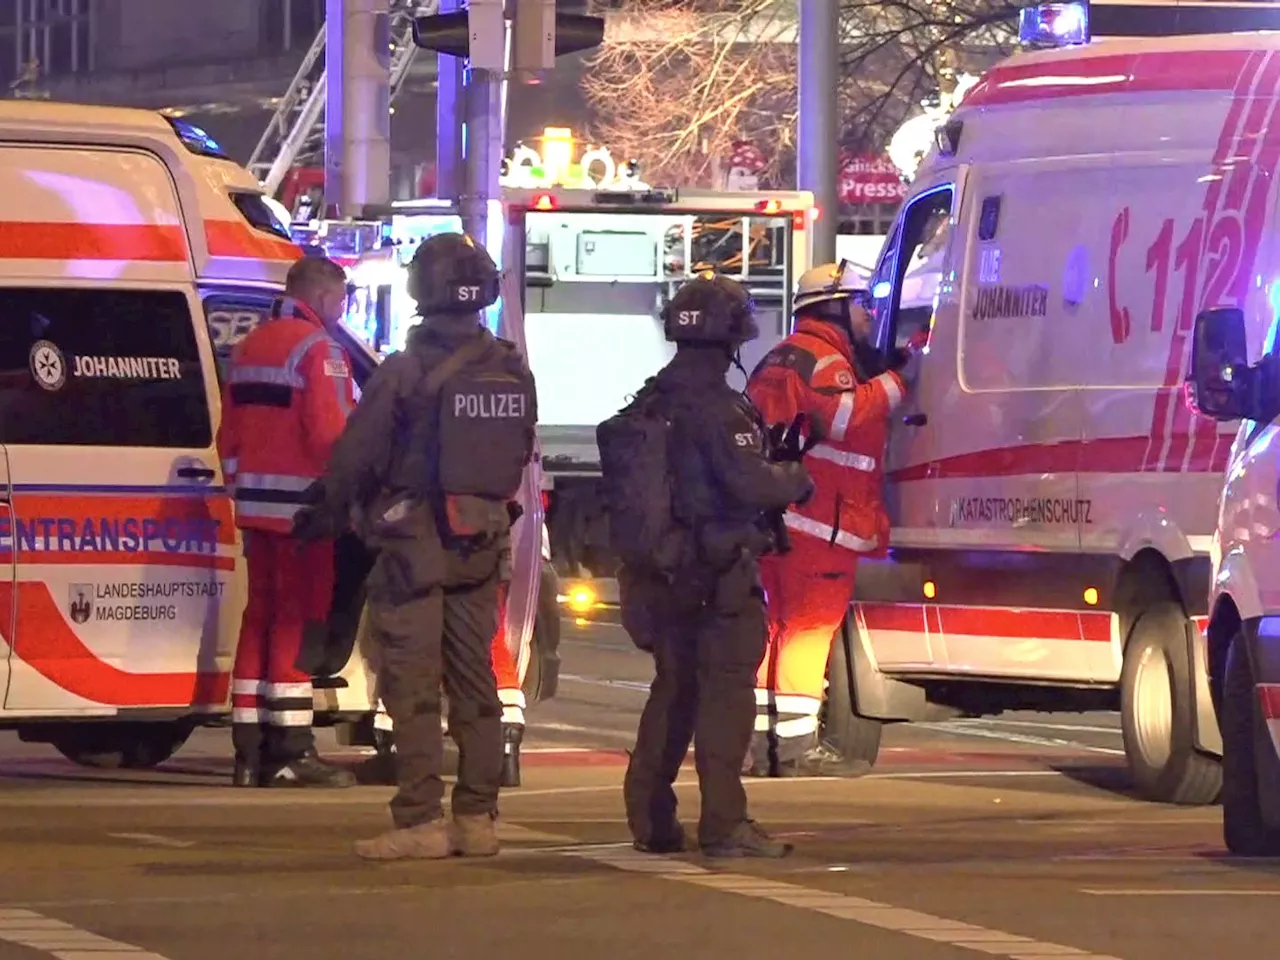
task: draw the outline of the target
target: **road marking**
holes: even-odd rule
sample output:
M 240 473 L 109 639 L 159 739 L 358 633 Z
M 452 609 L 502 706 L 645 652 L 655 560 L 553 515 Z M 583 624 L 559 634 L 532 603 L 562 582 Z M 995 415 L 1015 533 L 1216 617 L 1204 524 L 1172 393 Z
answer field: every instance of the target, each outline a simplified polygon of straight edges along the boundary
M 652 681 L 615 680 L 560 673 L 558 678 L 563 681 L 567 681 L 590 685 L 630 690 L 636 692 L 649 693 Z
M 535 733 L 539 731 L 549 731 L 578 734 L 588 734 L 594 736 L 603 736 L 630 741 L 635 739 L 636 734 L 634 730 L 626 731 L 611 728 L 589 727 L 548 721 L 530 724 L 525 733 Z
M 111 833 L 107 836 L 118 839 L 133 840 L 145 845 L 172 848 L 187 848 L 195 846 L 195 842 L 176 839 L 148 833 Z
M 208 795 L 199 795 L 193 787 L 176 788 L 162 783 L 140 784 L 138 788 L 114 788 L 97 796 L 64 795 L 59 787 L 56 792 L 41 790 L 21 791 L 0 795 L 0 808 L 41 806 L 54 808 L 75 807 L 110 808 L 120 807 L 159 808 L 177 806 L 201 807 L 306 806 L 352 806 L 385 804 L 393 791 L 392 787 L 368 785 L 351 790 L 319 793 L 300 791 L 239 791 L 217 786 L 206 787 Z M 864 780 L 993 779 L 1031 777 L 1061 777 L 1060 772 L 1049 770 L 960 770 L 872 773 L 856 778 L 827 777 L 748 778 L 743 781 L 748 788 L 799 783 L 853 783 Z M 621 784 L 503 790 L 503 802 L 528 797 L 551 796 L 620 791 Z M 697 780 L 692 778 L 674 783 L 677 788 L 697 786 Z
M 1183 896 L 1244 896 L 1248 897 L 1269 896 L 1280 896 L 1280 889 L 1224 889 L 1218 888 L 1196 889 L 1087 889 L 1078 891 L 1085 894 L 1096 896 L 1125 896 L 1148 897 Z
M 109 939 L 26 909 L 0 908 L 0 940 L 48 954 L 59 960 L 166 960 L 166 958 L 133 945 Z
M 1115 756 L 1125 756 L 1124 749 L 1098 747 L 1071 740 L 1036 736 L 1027 734 L 1005 733 L 997 730 L 953 725 L 951 721 L 942 723 L 918 723 L 914 726 L 935 730 L 954 735 L 991 739 L 1014 743 L 1059 748 L 1065 748 Z
M 949 721 L 958 725 L 982 725 L 1009 726 L 1065 731 L 1120 735 L 1123 731 L 1118 727 L 1109 727 L 1041 722 L 978 718 Z
M 583 849 L 566 855 L 597 862 L 617 869 L 794 907 L 916 938 L 1015 960 L 1047 960 L 1052 957 L 1064 957 L 1073 960 L 1118 960 L 1113 957 L 948 919 L 865 899 L 749 875 L 715 872 L 688 862 L 657 857 L 630 850 L 608 851 Z

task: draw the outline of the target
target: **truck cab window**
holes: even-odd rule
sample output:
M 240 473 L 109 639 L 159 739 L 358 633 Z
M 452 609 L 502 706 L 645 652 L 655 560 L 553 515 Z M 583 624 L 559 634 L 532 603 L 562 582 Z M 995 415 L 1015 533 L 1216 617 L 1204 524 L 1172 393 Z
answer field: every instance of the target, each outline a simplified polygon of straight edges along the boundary
M 872 294 L 876 324 L 876 343 L 883 350 L 912 344 L 920 346 L 927 342 L 950 232 L 953 186 L 947 184 L 916 197 L 902 213 L 886 244 L 872 281 Z

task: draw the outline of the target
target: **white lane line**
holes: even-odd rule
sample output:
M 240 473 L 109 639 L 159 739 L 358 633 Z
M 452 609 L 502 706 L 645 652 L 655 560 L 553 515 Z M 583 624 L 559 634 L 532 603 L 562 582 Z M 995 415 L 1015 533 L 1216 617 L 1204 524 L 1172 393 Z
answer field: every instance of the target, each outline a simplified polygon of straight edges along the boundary
M 196 845 L 194 841 L 188 841 L 147 833 L 109 833 L 108 836 L 117 839 L 132 840 L 144 845 L 179 849 L 192 847 Z
M 637 692 L 648 693 L 652 683 L 648 681 L 614 680 L 602 678 L 585 677 L 578 675 L 560 673 L 558 678 L 563 681 L 567 681 L 590 685 L 631 690 Z
M 1118 960 L 1112 957 L 935 916 L 870 900 L 747 875 L 714 872 L 691 863 L 643 854 L 630 850 L 609 851 L 585 850 L 566 854 L 623 870 L 802 909 L 920 939 L 1016 960 L 1036 958 L 1066 957 L 1072 960 Z
M 1116 756 L 1125 756 L 1124 749 L 1098 747 L 1071 740 L 1005 732 L 969 726 L 956 726 L 949 722 L 942 723 L 919 723 L 915 726 L 960 736 L 983 738 L 1021 744 L 1070 749 Z
M 0 908 L 0 940 L 47 954 L 59 960 L 166 960 L 166 958 L 133 945 L 109 939 L 26 909 Z
M 960 725 L 982 725 L 1023 727 L 1031 729 L 1041 729 L 1074 732 L 1109 734 L 1119 736 L 1123 733 L 1119 727 L 1110 727 L 1027 721 L 1008 720 L 996 718 L 966 718 L 948 722 Z
M 209 795 L 195 795 L 192 789 L 173 790 L 158 784 L 143 790 L 114 788 L 97 796 L 65 796 L 23 791 L 0 796 L 0 809 L 14 807 L 28 809 L 33 805 L 49 808 L 114 808 L 127 806 L 136 808 L 201 807 L 275 807 L 384 805 L 393 791 L 392 787 L 366 786 L 338 793 L 306 794 L 301 791 L 240 791 L 211 787 Z M 1063 776 L 1058 772 L 1049 770 L 960 770 L 871 773 L 854 779 L 834 777 L 765 778 L 744 780 L 746 787 L 808 782 L 855 783 L 859 780 L 892 780 L 1050 778 Z M 621 784 L 526 789 L 522 788 L 503 791 L 503 803 L 528 797 L 621 791 Z M 696 779 L 676 781 L 675 787 L 696 786 Z
M 597 736 L 605 736 L 616 739 L 631 741 L 635 739 L 636 734 L 634 730 L 626 731 L 613 728 L 595 727 L 589 727 L 552 721 L 532 722 L 526 729 L 526 734 L 535 734 L 539 731 L 550 731 Z
M 1163 889 L 1159 888 L 1143 889 L 1082 889 L 1078 892 L 1095 896 L 1124 896 L 1147 897 L 1190 896 L 1222 896 L 1271 897 L 1280 896 L 1280 889 L 1227 889 L 1217 888 L 1195 889 Z

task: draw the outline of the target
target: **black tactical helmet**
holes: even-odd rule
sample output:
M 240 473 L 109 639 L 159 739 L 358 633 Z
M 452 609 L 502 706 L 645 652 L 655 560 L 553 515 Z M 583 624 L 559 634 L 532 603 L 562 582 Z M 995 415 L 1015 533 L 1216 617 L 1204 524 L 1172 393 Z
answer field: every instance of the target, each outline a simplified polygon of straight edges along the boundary
M 430 237 L 421 243 L 408 266 L 407 291 L 423 315 L 447 313 L 475 313 L 495 303 L 499 297 L 500 273 L 487 251 L 467 234 L 442 233 Z
M 757 337 L 759 332 L 753 316 L 754 302 L 745 288 L 737 281 L 705 271 L 683 285 L 664 308 L 661 315 L 666 339 L 678 343 L 721 343 L 734 348 Z

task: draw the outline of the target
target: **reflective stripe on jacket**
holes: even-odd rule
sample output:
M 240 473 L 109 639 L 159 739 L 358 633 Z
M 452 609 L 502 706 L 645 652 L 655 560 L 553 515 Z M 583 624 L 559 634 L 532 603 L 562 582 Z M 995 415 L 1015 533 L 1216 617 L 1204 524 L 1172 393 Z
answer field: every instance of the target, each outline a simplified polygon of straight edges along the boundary
M 291 298 L 281 298 L 273 307 L 271 318 L 258 326 L 237 347 L 231 359 L 223 392 L 223 409 L 217 440 L 226 482 L 234 490 L 237 526 L 287 534 L 309 486 L 322 475 L 333 447 L 355 403 L 350 362 L 345 352 L 325 331 L 319 318 L 304 304 Z
M 769 425 L 791 423 L 797 414 L 804 413 L 822 440 L 809 450 L 805 462 L 817 489 L 809 503 L 789 509 L 783 520 L 789 529 L 859 553 L 881 553 L 887 545 L 889 524 L 883 501 L 883 462 L 890 414 L 902 402 L 905 385 L 895 372 L 885 372 L 865 383 L 858 383 L 854 372 L 851 349 L 844 332 L 834 325 L 823 321 L 800 318 L 794 332 L 770 351 L 752 374 L 746 391 Z

